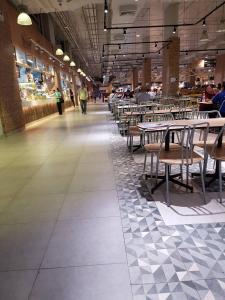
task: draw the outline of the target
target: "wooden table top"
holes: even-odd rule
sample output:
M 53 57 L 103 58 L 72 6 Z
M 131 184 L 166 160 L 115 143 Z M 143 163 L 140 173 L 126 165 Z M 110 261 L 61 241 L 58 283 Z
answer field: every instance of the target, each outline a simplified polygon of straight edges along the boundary
M 181 120 L 174 120 L 158 122 L 149 122 L 139 123 L 138 126 L 141 130 L 156 131 L 160 131 L 165 130 L 167 126 L 173 125 L 182 126 L 190 126 L 202 123 L 206 123 L 207 122 L 211 128 L 221 128 L 224 126 L 225 122 L 225 118 L 211 118 L 207 119 L 191 119 L 185 120 L 187 119 Z M 203 124 L 198 127 L 200 128 L 204 128 Z

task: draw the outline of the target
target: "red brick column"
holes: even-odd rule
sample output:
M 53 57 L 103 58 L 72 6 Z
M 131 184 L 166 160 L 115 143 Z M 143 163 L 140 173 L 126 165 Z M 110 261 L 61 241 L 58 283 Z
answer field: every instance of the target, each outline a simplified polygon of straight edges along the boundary
M 1 51 L 0 60 L 0 116 L 4 134 L 8 133 L 17 129 L 23 128 L 25 124 L 23 115 L 21 99 L 20 98 L 18 82 L 16 72 L 16 68 L 14 58 L 14 50 L 12 42 L 7 9 L 7 5 L 6 0 L 0 0 L 0 10 L 3 14 L 4 18 L 4 22 L 0 21 L 0 47 Z
M 169 48 L 164 48 L 163 53 L 163 76 L 162 80 L 163 84 L 163 95 L 169 96 L 173 96 L 176 95 L 179 87 L 179 67 L 180 47 L 180 40 L 178 37 L 174 37 L 169 45 Z
M 132 89 L 134 90 L 138 85 L 138 71 L 136 67 L 134 70 L 133 68 L 132 75 Z
M 151 82 L 151 58 L 146 58 L 144 59 L 143 70 L 143 80 L 142 82 L 143 86 L 149 86 L 150 88 Z
M 216 59 L 215 77 L 215 82 L 216 84 L 220 83 L 222 84 L 225 79 L 225 54 L 221 54 L 223 55 L 218 55 Z

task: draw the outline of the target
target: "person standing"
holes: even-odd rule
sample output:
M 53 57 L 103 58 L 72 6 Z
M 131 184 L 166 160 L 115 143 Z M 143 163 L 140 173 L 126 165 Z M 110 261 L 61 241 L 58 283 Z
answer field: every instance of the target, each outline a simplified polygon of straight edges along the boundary
M 62 95 L 58 88 L 57 88 L 56 92 L 54 89 L 54 95 L 56 99 L 56 102 L 59 115 L 62 115 L 63 114 L 62 109 Z
M 87 112 L 87 105 L 88 97 L 88 93 L 87 89 L 83 83 L 80 89 L 79 90 L 79 94 L 78 92 L 80 102 L 81 110 L 82 110 L 82 114 L 86 114 Z
M 73 90 L 71 89 L 69 90 L 70 94 L 70 98 L 72 103 L 75 109 L 74 95 Z

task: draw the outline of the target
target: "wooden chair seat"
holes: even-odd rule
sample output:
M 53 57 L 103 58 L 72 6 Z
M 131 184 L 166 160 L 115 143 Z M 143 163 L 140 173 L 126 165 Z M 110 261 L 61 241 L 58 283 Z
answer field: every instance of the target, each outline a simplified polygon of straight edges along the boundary
M 181 148 L 176 149 L 178 148 L 171 149 L 168 151 L 163 150 L 163 151 L 160 152 L 159 162 L 162 163 L 164 163 L 170 165 L 187 165 L 196 164 L 202 161 L 203 159 L 203 157 L 195 152 L 194 150 L 192 153 L 192 159 L 186 159 L 186 158 L 182 160 L 182 151 L 186 151 Z
M 149 143 L 151 144 L 146 144 L 144 147 L 147 152 L 159 152 L 160 148 L 160 145 L 162 144 L 158 143 Z M 170 149 L 179 149 L 181 146 L 179 144 L 171 143 L 170 144 Z
M 141 130 L 136 126 L 130 126 L 129 129 L 129 133 L 127 134 L 134 136 L 140 136 L 141 134 Z
M 209 155 L 216 160 L 218 160 L 225 161 L 225 143 L 223 143 L 222 147 L 218 148 L 215 148 L 214 152 L 213 149 L 213 145 L 208 145 L 206 146 L 206 150 Z M 213 150 L 213 154 L 212 152 Z

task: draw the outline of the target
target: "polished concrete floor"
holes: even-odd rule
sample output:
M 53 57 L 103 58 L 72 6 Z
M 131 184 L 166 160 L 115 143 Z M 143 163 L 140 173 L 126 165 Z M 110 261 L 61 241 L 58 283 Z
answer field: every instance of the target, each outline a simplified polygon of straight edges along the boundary
M 225 240 L 224 205 L 218 205 L 216 193 L 207 192 L 207 205 L 203 204 L 198 189 L 192 194 L 174 190 L 171 196 L 173 204 L 168 210 L 164 200 L 164 187 L 153 196 L 149 194 L 148 184 L 141 179 L 143 167 L 143 156 L 141 152 L 130 155 L 126 146 L 126 140 L 118 134 L 117 128 L 105 104 L 89 105 L 88 115 L 69 110 L 64 116 L 55 116 L 33 125 L 24 132 L 17 133 L 0 140 L 0 300 L 179 300 L 225 300 Z
M 88 300 L 92 299 L 101 300 L 128 300 L 132 299 L 119 207 L 110 152 L 110 134 L 109 125 L 106 119 L 108 113 L 105 105 L 98 105 L 91 108 L 87 115 L 82 115 L 78 112 L 71 111 L 62 116 L 57 116 L 30 128 L 22 133 L 17 133 L 0 141 L 0 300 L 24 300 L 28 299 L 37 300 Z

